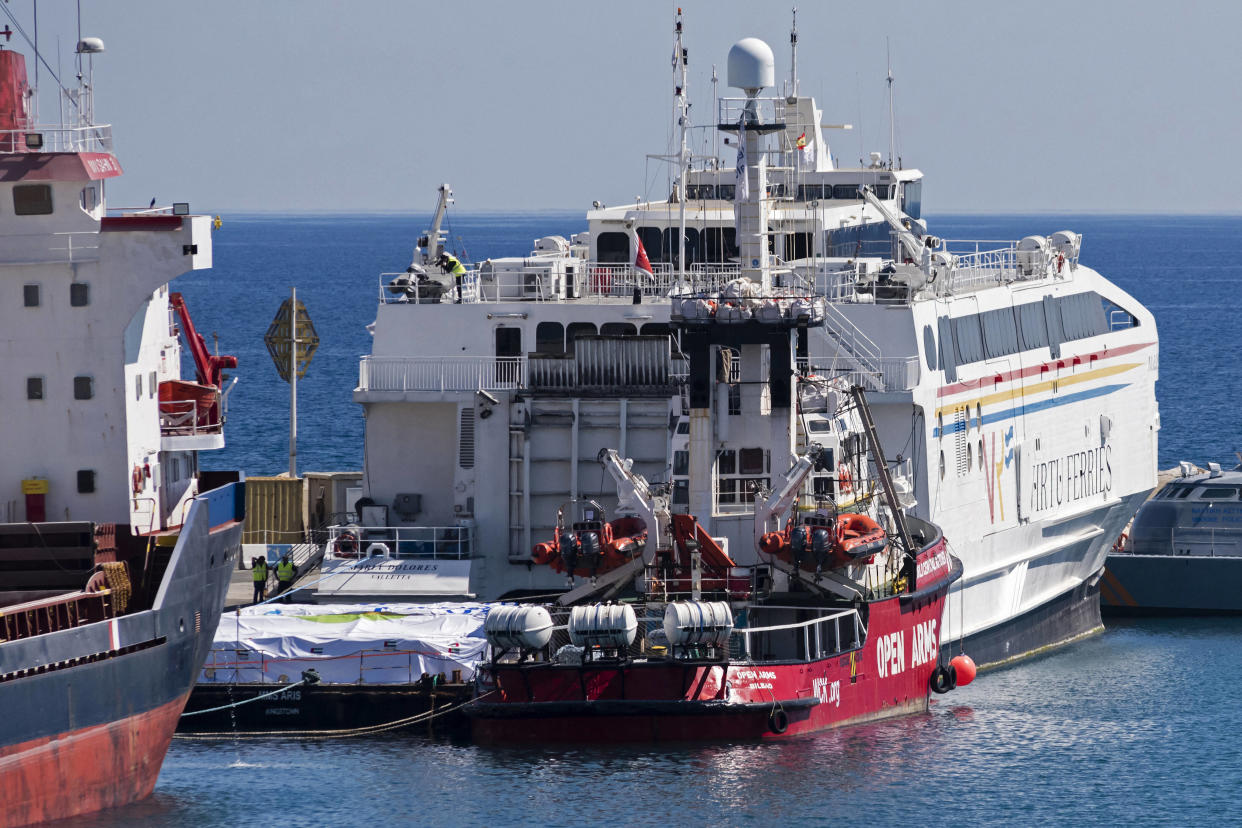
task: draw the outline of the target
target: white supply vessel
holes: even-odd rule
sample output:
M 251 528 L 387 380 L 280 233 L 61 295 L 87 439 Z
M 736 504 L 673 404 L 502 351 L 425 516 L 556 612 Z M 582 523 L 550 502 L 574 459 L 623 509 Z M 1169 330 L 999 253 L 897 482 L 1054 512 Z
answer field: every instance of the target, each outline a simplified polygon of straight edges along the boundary
M 817 407 L 804 392 L 798 434 L 775 441 L 741 413 L 743 395 L 760 394 L 768 377 L 743 375 L 736 355 L 724 352 L 706 391 L 739 402 L 718 407 L 709 444 L 689 445 L 690 396 L 697 393 L 671 322 L 675 313 L 718 313 L 744 319 L 762 311 L 736 280 L 763 278 L 762 288 L 826 300 L 826 326 L 804 332 L 791 354 L 808 387 L 823 379 L 866 388 L 882 443 L 899 453 L 891 471 L 908 513 L 941 526 L 966 570 L 950 595 L 943 642 L 962 638 L 979 663 L 996 663 L 1100 629 L 1098 582 L 1110 544 L 1156 483 L 1158 341 L 1154 319 L 1135 299 L 1078 260 L 1082 237 L 1068 230 L 1005 244 L 945 241 L 929 234 L 921 213 L 922 174 L 873 157 L 869 167 L 837 168 L 830 157 L 815 100 L 799 94 L 795 75 L 775 97 L 772 51 L 759 40 L 745 39 L 730 51 L 728 85 L 746 90 L 746 98 L 718 98 L 715 125 L 738 158 L 694 157 L 685 149 L 688 124 L 681 19 L 677 19 L 674 59 L 682 140 L 675 184 L 668 200 L 592 209 L 582 234 L 539 239 L 528 257 L 490 260 L 453 274 L 440 224 L 453 199 L 444 184 L 431 230 L 420 240 L 407 273 L 383 275 L 372 353 L 362 358 L 355 397 L 366 417 L 366 462 L 359 523 L 328 550 L 327 568 L 349 567 L 320 587 L 329 601 L 387 595 L 496 597 L 561 591 L 565 578 L 530 564 L 532 544 L 551 534 L 564 493 L 612 506 L 616 490 L 595 465 L 600 450 L 614 448 L 648 480 L 669 483 L 674 511 L 692 512 L 741 566 L 757 561 L 753 500 L 791 466 L 798 446 L 816 440 L 833 451 L 832 469 L 812 475 L 806 492 L 852 510 L 871 497 L 857 440 L 832 441 L 830 400 Z M 730 287 L 734 298 L 710 309 L 676 297 Z M 708 464 L 713 485 L 690 493 L 691 465 Z

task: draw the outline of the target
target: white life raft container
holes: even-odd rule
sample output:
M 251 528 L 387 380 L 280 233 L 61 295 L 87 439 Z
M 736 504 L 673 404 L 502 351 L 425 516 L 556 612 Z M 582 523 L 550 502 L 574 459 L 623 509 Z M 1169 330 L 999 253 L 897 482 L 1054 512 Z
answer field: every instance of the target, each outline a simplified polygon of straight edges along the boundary
M 487 641 L 495 649 L 540 649 L 547 645 L 551 638 L 553 626 L 549 612 L 546 608 L 538 606 L 494 606 L 487 614 L 484 627 Z
M 670 646 L 704 645 L 725 646 L 733 629 L 732 613 L 728 602 L 706 602 L 682 601 L 668 604 L 665 609 L 663 627 Z
M 596 604 L 594 605 L 574 607 L 571 612 L 568 627 L 570 642 L 581 647 L 596 646 L 613 649 L 627 648 L 635 639 L 637 628 L 637 619 L 632 606 L 625 604 Z

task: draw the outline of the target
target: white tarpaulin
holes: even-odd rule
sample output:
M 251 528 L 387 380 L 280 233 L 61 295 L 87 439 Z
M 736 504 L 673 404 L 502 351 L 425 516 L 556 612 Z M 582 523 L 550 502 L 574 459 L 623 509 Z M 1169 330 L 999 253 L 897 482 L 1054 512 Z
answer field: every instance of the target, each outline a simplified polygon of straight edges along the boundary
M 361 605 L 261 605 L 222 615 L 199 682 L 230 683 L 255 682 L 280 683 L 299 680 L 303 670 L 314 669 L 325 683 L 364 684 L 410 683 L 426 674 L 450 677 L 458 670 L 462 680 L 471 678 L 486 646 L 484 620 L 489 606 L 483 604 L 451 603 L 426 605 L 376 603 Z

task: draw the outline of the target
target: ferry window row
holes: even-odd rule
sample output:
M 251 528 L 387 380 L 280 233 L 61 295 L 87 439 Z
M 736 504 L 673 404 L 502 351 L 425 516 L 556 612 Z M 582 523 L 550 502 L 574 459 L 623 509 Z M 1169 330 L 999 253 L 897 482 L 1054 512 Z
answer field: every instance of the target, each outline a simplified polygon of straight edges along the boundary
M 89 284 L 84 282 L 72 282 L 69 287 L 69 304 L 73 307 L 83 307 L 90 304 L 90 293 Z M 42 287 L 39 283 L 30 283 L 22 285 L 23 301 L 23 306 L 29 308 L 39 307 L 43 304 Z
M 735 228 L 687 228 L 685 238 L 686 264 L 703 263 L 723 263 L 736 260 L 739 254 Z M 676 228 L 664 228 L 643 226 L 637 228 L 636 232 L 650 261 L 654 264 L 676 262 L 679 252 L 679 247 Z M 630 264 L 634 259 L 634 254 L 631 250 L 629 235 L 623 232 L 604 232 L 598 236 L 596 258 L 602 264 Z
M 1170 485 L 1163 490 L 1159 497 L 1165 499 L 1187 499 L 1192 493 L 1196 493 L 1196 499 L 1227 500 L 1237 500 L 1242 487 L 1229 485 L 1201 486 L 1192 485 Z
M 567 327 L 558 322 L 538 322 L 535 334 L 535 352 L 542 354 L 573 354 L 575 350 L 574 344 L 576 339 L 586 336 L 672 336 L 674 350 L 678 350 L 678 339 L 670 324 L 653 322 L 644 324 L 639 328 L 634 323 L 614 322 L 605 323 L 597 329 L 595 323 L 583 322 L 570 323 Z M 520 355 L 520 346 L 517 353 L 505 355 Z M 519 329 L 500 328 L 507 331 Z
M 860 188 L 864 185 L 854 184 L 800 184 L 797 189 L 797 201 L 826 200 L 861 200 Z M 877 197 L 881 200 L 890 198 L 892 186 L 887 184 L 872 184 L 871 187 Z
M 956 367 L 986 360 L 995 359 L 1038 348 L 1049 347 L 1053 358 L 1060 357 L 1060 344 L 1138 325 L 1137 319 L 1131 314 L 1093 291 L 1058 297 L 1047 296 L 1040 301 L 939 320 L 939 362 L 952 381 Z M 935 371 L 937 354 L 925 346 L 928 368 Z M 925 344 L 934 342 L 930 329 L 924 335 Z

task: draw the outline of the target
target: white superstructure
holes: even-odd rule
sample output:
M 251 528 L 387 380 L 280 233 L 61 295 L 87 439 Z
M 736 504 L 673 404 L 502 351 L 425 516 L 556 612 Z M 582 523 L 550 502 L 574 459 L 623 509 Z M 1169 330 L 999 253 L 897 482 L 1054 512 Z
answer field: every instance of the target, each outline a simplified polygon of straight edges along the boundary
M 224 409 L 220 370 L 237 364 L 232 357 L 209 356 L 203 343 L 186 330 L 199 370 L 198 382 L 180 381 L 181 329 L 191 324 L 184 304 L 167 283 L 183 272 L 212 266 L 211 217 L 189 215 L 187 205 L 117 208 L 107 206 L 106 184 L 123 171 L 113 152 L 111 126 L 92 121 L 89 88 L 66 93 L 67 122 L 51 125 L 34 123 L 23 56 L 0 48 L 0 336 L 0 418 L 5 446 L 0 471 L 0 523 L 93 521 L 129 525 L 137 535 L 180 527 L 197 489 L 197 451 L 222 448 Z M 98 38 L 85 38 L 77 51 L 93 55 L 104 48 Z
M 613 506 L 616 489 L 595 461 L 601 450 L 614 449 L 649 481 L 670 483 L 673 510 L 693 512 L 741 566 L 756 562 L 753 494 L 787 471 L 799 446 L 830 432 L 832 406 L 805 403 L 820 378 L 864 386 L 904 504 L 916 515 L 939 525 L 966 569 L 950 598 L 943 642 L 965 636 L 980 662 L 997 662 L 1098 628 L 1097 583 L 1109 545 L 1156 482 L 1158 348 L 1154 318 L 1137 301 L 1079 261 L 1080 235 L 1066 231 L 1005 244 L 945 241 L 929 235 L 921 216 L 921 173 L 878 160 L 863 169 L 832 164 L 814 100 L 795 94 L 763 97 L 772 76 L 759 42 L 748 39 L 730 54 L 730 84 L 746 89 L 747 97 L 717 101 L 717 123 L 738 159 L 686 159 L 668 200 L 591 209 L 583 234 L 537 240 L 529 257 L 485 261 L 454 277 L 437 264 L 445 242 L 438 227 L 452 195 L 444 185 L 432 230 L 421 240 L 407 273 L 383 275 L 372 353 L 362 358 L 355 397 L 367 417 L 361 548 L 382 539 L 389 569 L 419 566 L 418 595 L 458 594 L 467 571 L 470 594 L 484 599 L 565 589 L 564 577 L 529 563 L 532 544 L 550 538 L 564 494 Z M 766 423 L 742 416 L 742 400 L 765 393 L 770 376 L 744 376 L 739 355 L 723 353 L 709 392 L 731 400 L 690 445 L 690 377 L 669 315 L 691 307 L 669 297 L 732 286 L 736 299 L 702 311 L 743 317 L 762 310 L 735 287 L 739 278 L 794 295 L 828 299 L 826 327 L 805 331 L 792 355 L 804 378 L 799 432 L 774 441 Z M 864 447 L 849 439 L 835 446 L 832 468 L 811 476 L 807 490 L 845 506 L 872 495 L 851 484 L 864 478 Z M 436 567 L 453 575 L 437 588 Z M 688 479 L 713 481 L 691 493 Z

